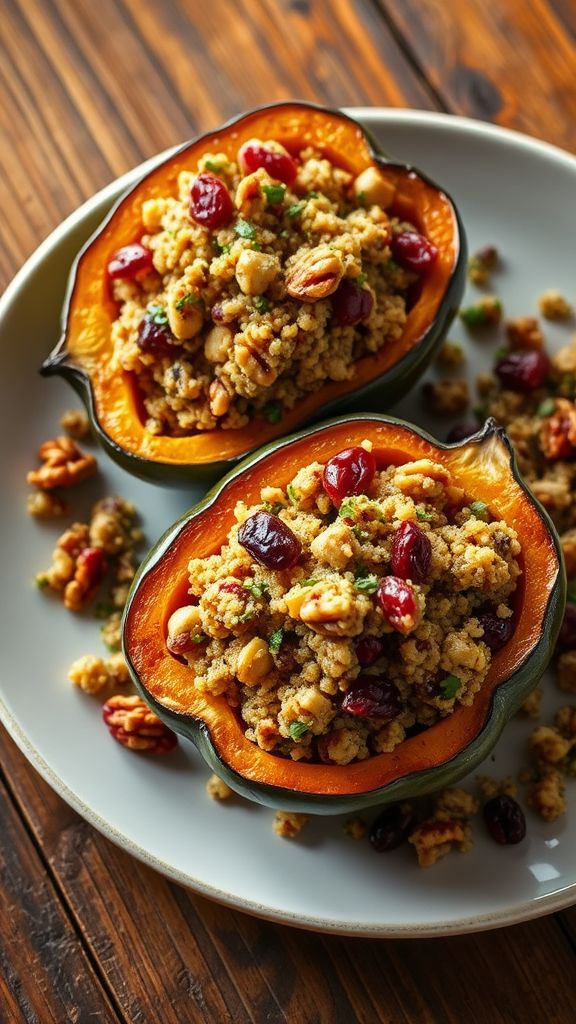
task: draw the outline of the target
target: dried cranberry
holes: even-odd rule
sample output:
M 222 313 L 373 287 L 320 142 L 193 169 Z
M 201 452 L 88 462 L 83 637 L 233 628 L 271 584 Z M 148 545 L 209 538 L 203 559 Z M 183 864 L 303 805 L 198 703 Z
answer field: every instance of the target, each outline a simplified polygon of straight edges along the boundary
M 515 799 L 505 794 L 502 794 L 493 798 L 486 803 L 483 810 L 484 819 L 491 837 L 498 843 L 502 845 L 515 845 L 524 839 L 526 832 L 526 822 L 523 810 Z
M 494 653 L 506 645 L 511 638 L 514 632 L 515 626 L 512 618 L 505 619 L 498 617 L 495 612 L 487 610 L 479 613 L 477 617 L 480 624 L 484 630 L 484 634 L 482 638 L 492 653 Z
M 77 567 L 82 569 L 88 583 L 90 587 L 96 587 L 100 582 L 102 578 L 106 567 L 104 553 L 102 549 L 97 547 L 86 547 L 81 550 L 77 559 Z
M 390 720 L 396 717 L 402 710 L 399 692 L 394 684 L 390 681 L 361 675 L 347 690 L 342 702 L 342 710 L 355 717 L 367 717 Z
M 378 637 L 372 636 L 366 636 L 359 640 L 355 646 L 355 651 L 359 664 L 363 667 L 371 665 L 375 662 L 383 655 L 385 648 L 384 640 Z
M 140 323 L 137 341 L 139 347 L 141 351 L 159 355 L 169 354 L 173 350 L 173 346 L 176 341 L 169 328 L 168 323 L 158 323 L 153 315 L 147 314 Z
M 446 436 L 447 443 L 456 443 L 467 439 L 476 433 L 479 429 L 478 423 L 470 421 L 459 423 L 453 426 Z
M 210 229 L 219 228 L 229 223 L 232 218 L 234 209 L 231 197 L 225 184 L 219 177 L 206 173 L 201 173 L 195 179 L 191 189 L 190 216 L 199 224 Z
M 420 233 L 413 231 L 405 231 L 393 236 L 391 243 L 392 256 L 397 263 L 405 269 L 418 272 L 422 272 L 428 269 L 436 260 L 438 256 L 438 248 Z
M 301 543 L 291 529 L 277 516 L 264 510 L 260 510 L 245 520 L 238 532 L 238 541 L 258 563 L 269 569 L 283 570 L 294 566 L 300 557 L 302 549 Z
M 392 804 L 383 811 L 373 822 L 369 834 L 369 840 L 375 851 L 379 853 L 388 852 L 398 847 L 407 838 L 415 823 L 415 815 L 411 807 L 405 804 Z
M 378 602 L 384 617 L 388 624 L 401 633 L 408 633 L 414 628 L 418 615 L 418 606 L 413 588 L 402 579 L 394 576 L 385 576 L 380 579 L 377 594 Z
M 134 243 L 123 247 L 116 251 L 108 263 L 107 268 L 108 277 L 111 279 L 124 278 L 130 279 L 140 272 L 152 268 L 152 252 L 139 243 Z
M 227 580 L 221 583 L 219 587 L 219 592 L 229 593 L 233 593 L 239 596 L 247 596 L 247 591 L 239 582 Z
M 215 323 L 219 323 L 223 322 L 224 318 L 224 314 L 222 304 L 217 303 L 212 307 L 211 312 L 211 318 Z
M 276 151 L 256 141 L 248 141 L 241 146 L 238 155 L 238 161 L 243 174 L 249 174 L 262 167 L 267 171 L 271 178 L 281 181 L 288 185 L 292 184 L 296 177 L 297 171 L 297 165 L 295 161 L 289 154 Z
M 557 643 L 557 650 L 561 651 L 572 650 L 576 649 L 576 605 L 568 603 L 565 609 L 564 616 Z
M 397 528 L 394 535 L 391 548 L 391 565 L 394 575 L 403 579 L 409 579 L 420 584 L 427 579 L 430 568 L 432 551 L 430 540 L 422 528 L 412 521 L 405 521 Z
M 167 648 L 172 654 L 179 655 L 198 649 L 199 645 L 199 641 L 194 639 L 191 633 L 187 631 L 172 637 L 168 637 L 166 643 Z
M 345 278 L 340 284 L 332 297 L 332 310 L 334 322 L 339 326 L 352 326 L 368 318 L 373 308 L 373 299 L 372 294 L 368 289 L 360 287 L 353 281 Z
M 339 505 L 345 497 L 366 493 L 374 477 L 376 470 L 376 462 L 374 454 L 359 446 L 343 450 L 329 460 L 325 466 L 323 476 L 323 488 L 334 504 Z
M 508 352 L 498 364 L 495 371 L 503 387 L 515 392 L 522 393 L 530 392 L 539 388 L 543 385 L 549 373 L 550 367 L 550 359 L 544 351 L 534 350 L 516 350 Z

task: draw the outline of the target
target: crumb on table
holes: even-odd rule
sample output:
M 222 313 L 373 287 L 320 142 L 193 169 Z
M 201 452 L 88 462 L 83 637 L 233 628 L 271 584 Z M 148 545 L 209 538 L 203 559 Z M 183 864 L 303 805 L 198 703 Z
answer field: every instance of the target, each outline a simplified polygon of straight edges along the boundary
M 60 427 L 71 437 L 77 440 L 84 439 L 90 435 L 90 424 L 89 419 L 85 411 L 81 409 L 69 409 L 64 412 L 60 420 Z
M 435 382 L 427 382 L 423 387 L 422 391 L 425 402 L 431 411 L 440 415 L 453 415 L 463 412 L 468 408 L 470 401 L 470 395 L 467 382 L 462 379 L 445 379 Z
M 547 319 L 552 320 L 568 319 L 573 313 L 573 308 L 557 289 L 549 289 L 539 297 L 538 304 L 541 315 Z
M 217 774 L 213 773 L 208 780 L 206 784 L 206 792 L 213 800 L 220 801 L 228 800 L 233 795 L 233 791 Z
M 307 815 L 297 812 L 277 811 L 274 818 L 273 825 L 273 831 L 278 835 L 284 838 L 294 838 L 300 833 L 307 823 L 309 819 Z

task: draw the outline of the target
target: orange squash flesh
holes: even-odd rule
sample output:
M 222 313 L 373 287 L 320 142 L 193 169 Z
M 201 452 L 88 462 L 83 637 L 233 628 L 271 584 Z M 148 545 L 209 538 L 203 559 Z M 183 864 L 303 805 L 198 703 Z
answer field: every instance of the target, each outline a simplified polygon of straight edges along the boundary
M 212 502 L 189 519 L 156 561 L 141 577 L 128 609 L 124 630 L 125 652 L 142 686 L 153 700 L 173 712 L 201 720 L 207 726 L 213 746 L 223 762 L 246 781 L 307 794 L 342 795 L 376 790 L 402 777 L 439 766 L 458 755 L 479 735 L 489 716 L 495 690 L 526 662 L 543 635 L 550 598 L 563 574 L 557 546 L 539 510 L 514 476 L 509 448 L 496 429 L 488 430 L 481 438 L 448 448 L 439 447 L 397 421 L 359 417 L 324 425 L 306 436 L 285 442 L 230 479 Z M 224 698 L 207 700 L 194 689 L 192 670 L 171 656 L 164 645 L 170 614 L 187 599 L 187 567 L 190 557 L 203 557 L 219 551 L 234 521 L 235 502 L 258 503 L 261 487 L 272 482 L 285 487 L 300 467 L 314 460 L 325 461 L 345 447 L 358 444 L 365 438 L 371 440 L 380 466 L 426 458 L 442 463 L 466 494 L 487 503 L 494 518 L 501 518 L 516 530 L 522 547 L 522 576 L 516 596 L 516 630 L 509 644 L 493 656 L 489 672 L 471 708 L 460 706 L 448 717 L 421 734 L 405 740 L 397 749 L 345 767 L 294 762 L 266 753 L 245 738 L 239 719 Z
M 376 158 L 361 127 L 343 114 L 294 103 L 259 110 L 185 147 L 151 172 L 119 203 L 109 220 L 79 257 L 68 303 L 63 343 L 44 368 L 45 373 L 58 372 L 65 363 L 89 378 L 94 418 L 100 431 L 111 444 L 129 455 L 161 464 L 202 466 L 237 458 L 261 444 L 286 433 L 313 416 L 322 407 L 355 392 L 384 375 L 418 345 L 434 322 L 455 278 L 456 267 L 461 265 L 463 246 L 453 205 L 443 192 L 409 169 Z M 294 153 L 311 144 L 354 175 L 376 161 L 394 191 L 393 212 L 413 222 L 439 249 L 439 258 L 426 275 L 419 298 L 410 311 L 402 337 L 357 362 L 353 380 L 329 383 L 305 397 L 275 425 L 261 419 L 237 430 L 214 430 L 184 437 L 154 436 L 145 429 L 132 375 L 119 369 L 112 360 L 111 326 L 119 311 L 110 294 L 105 267 L 116 250 L 142 236 L 141 213 L 145 199 L 176 194 L 178 173 L 185 169 L 195 170 L 200 156 L 207 151 L 222 152 L 234 160 L 240 145 L 250 137 L 275 138 Z

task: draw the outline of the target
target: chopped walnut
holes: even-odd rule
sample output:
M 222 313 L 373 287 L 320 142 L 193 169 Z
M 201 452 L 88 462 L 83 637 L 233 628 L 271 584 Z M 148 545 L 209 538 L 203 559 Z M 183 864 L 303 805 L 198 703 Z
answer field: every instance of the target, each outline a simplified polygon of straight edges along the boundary
M 542 349 L 544 342 L 544 338 L 536 319 L 528 316 L 523 316 L 509 319 L 506 324 L 506 329 L 508 340 L 512 349 Z
M 563 776 L 561 772 L 554 768 L 547 768 L 539 779 L 529 787 L 527 800 L 530 807 L 543 818 L 551 823 L 566 812 L 565 787 Z
M 76 484 L 88 478 L 96 472 L 97 464 L 94 456 L 83 452 L 79 449 L 73 440 L 65 436 L 61 436 L 47 441 L 40 446 L 38 454 L 42 464 L 39 469 L 30 471 L 27 475 L 27 482 L 43 490 L 50 490 L 57 487 L 68 487 Z
M 538 303 L 541 315 L 547 319 L 554 320 L 568 319 L 573 313 L 573 309 L 566 299 L 562 296 L 560 292 L 554 289 L 550 289 L 543 293 L 539 298 Z
M 65 432 L 71 437 L 77 440 L 84 439 L 90 435 L 90 424 L 89 419 L 84 410 L 78 409 L 72 409 L 64 412 L 60 420 L 60 425 Z
M 549 460 L 570 459 L 576 451 L 576 406 L 573 402 L 563 398 L 556 398 L 555 407 L 552 415 L 543 419 L 539 438 L 542 451 Z
M 468 385 L 465 380 L 452 380 L 447 379 L 436 382 L 429 382 L 424 385 L 422 391 L 426 403 L 432 412 L 441 415 L 453 415 L 463 412 L 470 404 L 470 395 Z
M 469 827 L 459 820 L 440 820 L 432 819 L 424 822 L 409 835 L 408 841 L 415 849 L 420 867 L 430 867 L 454 849 L 467 853 L 471 846 L 471 832 Z
M 540 708 L 543 692 L 541 688 L 537 688 L 530 693 L 521 706 L 518 712 L 519 716 L 526 717 L 533 720 L 537 720 L 540 716 Z
M 273 831 L 278 835 L 284 838 L 295 838 L 302 830 L 309 820 L 307 815 L 295 812 L 277 811 L 274 818 L 273 825 Z
M 141 698 L 135 695 L 114 695 L 107 700 L 102 709 L 103 719 L 114 739 L 122 745 L 132 750 L 157 754 L 168 753 L 178 744 L 176 734 L 166 727 Z
M 229 799 L 233 795 L 233 791 L 217 774 L 212 774 L 206 784 L 206 792 L 213 800 L 222 801 Z
M 571 650 L 561 654 L 557 663 L 557 674 L 559 688 L 565 692 L 576 693 L 576 650 Z
M 68 510 L 68 504 L 51 491 L 37 491 L 27 496 L 27 510 L 30 515 L 36 518 L 43 519 L 59 518 L 67 514 Z

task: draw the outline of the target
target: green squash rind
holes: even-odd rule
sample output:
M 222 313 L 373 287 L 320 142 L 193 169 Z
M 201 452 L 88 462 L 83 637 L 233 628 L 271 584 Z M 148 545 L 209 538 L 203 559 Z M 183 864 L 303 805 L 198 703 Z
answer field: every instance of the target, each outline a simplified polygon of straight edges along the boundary
M 430 442 L 439 449 L 459 448 L 460 444 L 443 444 L 423 430 L 398 418 L 377 414 L 358 414 L 324 421 L 311 429 L 296 432 L 279 440 L 275 440 L 243 460 L 212 488 L 205 498 L 188 511 L 164 533 L 140 567 L 132 585 L 124 613 L 122 628 L 123 650 L 131 675 L 138 692 L 166 725 L 192 741 L 210 768 L 236 792 L 250 800 L 277 809 L 324 815 L 357 812 L 376 806 L 418 797 L 454 784 L 477 767 L 491 751 L 505 726 L 540 680 L 553 655 L 566 604 L 566 576 L 561 544 L 548 514 L 523 481 L 518 469 L 514 451 L 503 429 L 492 419 L 487 420 L 483 429 L 461 444 L 482 443 L 490 434 L 497 433 L 508 449 L 512 474 L 549 530 L 558 559 L 559 571 L 548 600 L 541 638 L 514 673 L 496 688 L 485 724 L 475 739 L 460 753 L 441 765 L 407 775 L 379 788 L 347 795 L 310 794 L 248 780 L 231 768 L 213 746 L 208 728 L 202 720 L 170 710 L 150 695 L 134 668 L 124 642 L 124 626 L 140 581 L 157 563 L 188 522 L 215 502 L 226 485 L 274 451 L 304 437 L 310 437 L 327 427 L 345 422 L 368 420 L 400 425 Z
M 331 113 L 350 121 L 362 130 L 374 159 L 384 167 L 399 168 L 408 173 L 412 172 L 439 192 L 443 193 L 451 204 L 457 225 L 459 246 L 458 256 L 445 294 L 436 317 L 419 342 L 383 375 L 346 396 L 340 397 L 318 408 L 313 416 L 302 422 L 302 426 L 315 423 L 327 416 L 347 410 L 351 412 L 386 409 L 404 395 L 423 374 L 441 345 L 459 308 L 466 283 L 467 261 L 467 241 L 464 227 L 458 208 L 449 194 L 431 178 L 414 166 L 389 160 L 381 150 L 373 135 L 357 121 L 342 111 L 299 101 L 290 105 Z M 69 305 L 76 281 L 78 267 L 85 252 L 104 231 L 118 208 L 154 171 L 149 170 L 117 198 L 109 212 L 79 251 L 71 268 L 62 313 L 62 334 L 58 343 L 42 365 L 39 372 L 44 376 L 60 375 L 72 386 L 84 404 L 96 439 L 109 456 L 129 473 L 150 482 L 180 487 L 193 480 L 214 481 L 246 455 L 207 464 L 194 463 L 183 465 L 146 459 L 125 450 L 110 438 L 98 421 L 90 379 L 84 370 L 69 360 L 66 348 Z M 221 125 L 222 132 L 255 112 L 285 106 L 285 101 L 251 109 Z M 172 151 L 168 159 L 172 159 L 192 145 L 202 141 L 202 135 Z

